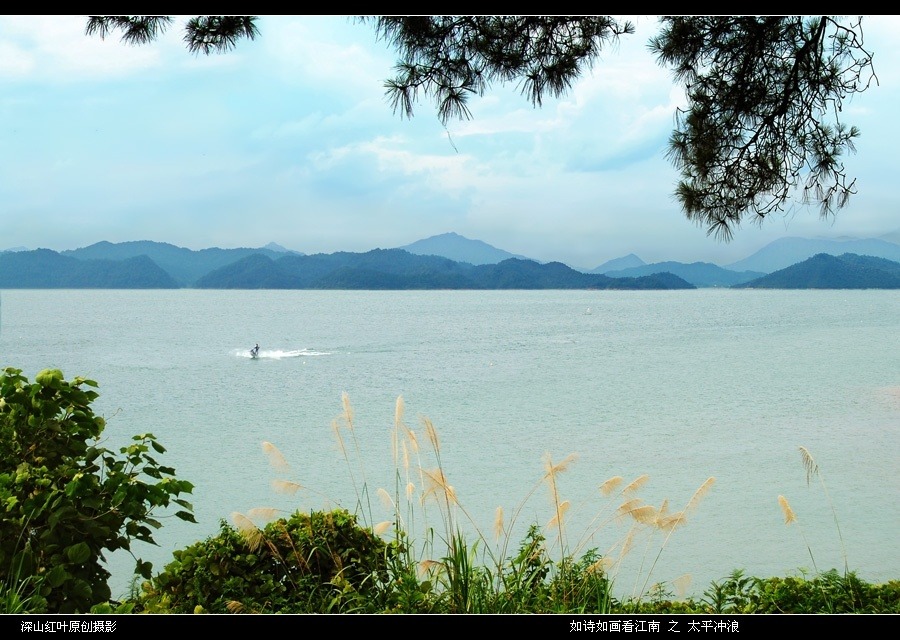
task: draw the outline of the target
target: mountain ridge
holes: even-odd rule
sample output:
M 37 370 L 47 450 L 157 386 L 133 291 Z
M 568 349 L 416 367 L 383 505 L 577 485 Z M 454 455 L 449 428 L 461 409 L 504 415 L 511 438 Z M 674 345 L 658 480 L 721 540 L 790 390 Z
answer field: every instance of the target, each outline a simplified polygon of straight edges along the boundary
M 803 255 L 824 247 L 829 255 L 848 253 L 900 261 L 900 246 L 879 238 L 830 240 L 802 238 L 783 238 L 768 245 L 747 258 L 725 267 L 705 262 L 684 263 L 672 261 L 647 264 L 633 253 L 611 260 L 590 271 L 572 269 L 573 272 L 590 275 L 606 275 L 613 278 L 639 278 L 667 272 L 695 287 L 727 287 L 754 280 L 772 271 L 734 271 L 733 267 L 751 262 L 784 260 L 784 256 Z M 264 247 L 223 249 L 216 247 L 194 250 L 156 241 L 133 241 L 118 243 L 101 241 L 85 247 L 58 252 L 63 256 L 87 262 L 94 260 L 119 261 L 145 256 L 180 287 L 193 287 L 214 272 L 251 256 L 264 256 L 274 260 L 281 258 L 305 258 L 306 254 L 288 249 L 272 241 Z M 499 249 L 479 240 L 472 240 L 455 233 L 445 233 L 416 242 L 396 250 L 414 256 L 458 263 L 452 269 L 445 263 L 433 263 L 418 267 L 420 273 L 410 279 L 408 274 L 396 281 L 396 287 L 425 286 L 432 288 L 468 288 L 476 285 L 469 278 L 478 271 L 464 273 L 466 268 L 500 264 L 506 260 L 514 259 L 547 265 L 562 265 L 562 263 L 543 263 Z M 400 277 L 405 258 L 392 267 L 381 262 L 373 266 L 341 264 L 337 273 L 333 263 L 357 254 L 337 252 L 333 254 L 315 254 L 306 263 L 306 271 L 298 281 L 296 268 L 290 278 L 268 272 L 264 278 L 273 278 L 271 286 L 284 287 L 309 286 L 314 276 L 324 279 L 317 286 L 358 286 L 365 280 L 380 288 L 392 286 L 382 275 L 388 272 Z M 142 267 L 133 262 L 127 268 L 138 287 L 154 282 L 159 286 L 171 286 L 145 263 Z M 78 273 L 96 286 L 107 286 L 110 281 L 69 262 L 69 274 Z M 252 265 L 264 271 L 271 269 L 267 263 L 252 261 L 243 266 L 249 271 L 241 276 L 246 286 L 259 286 L 250 273 Z M 0 252 L 0 258 L 28 253 L 28 249 L 18 248 Z M 55 286 L 46 283 L 63 281 L 55 276 L 36 286 Z M 848 247 L 871 249 L 868 253 L 843 250 Z M 465 260 L 440 255 L 441 251 L 469 259 Z M 543 278 L 556 267 L 548 266 L 545 273 L 532 275 Z M 28 279 L 7 280 L 13 287 Z M 363 277 L 365 269 L 375 270 Z M 377 253 L 368 252 L 373 261 Z M 495 269 L 493 274 L 499 278 L 500 271 Z M 113 268 L 108 264 L 103 269 Z
M 836 256 L 825 253 L 819 253 L 801 262 L 753 280 L 735 285 L 731 288 L 807 289 L 900 289 L 900 263 L 882 258 L 848 253 Z
M 496 264 L 510 258 L 514 258 L 530 260 L 528 257 L 511 253 L 493 246 L 481 240 L 470 239 L 453 232 L 448 232 L 419 240 L 397 248 L 419 255 L 435 255 L 474 265 Z

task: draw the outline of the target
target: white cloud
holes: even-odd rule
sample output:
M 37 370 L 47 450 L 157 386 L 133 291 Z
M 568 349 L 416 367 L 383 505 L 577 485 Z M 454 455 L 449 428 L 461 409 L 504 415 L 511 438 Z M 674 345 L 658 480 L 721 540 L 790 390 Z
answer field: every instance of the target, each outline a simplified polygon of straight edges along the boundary
M 349 23 L 349 19 L 337 16 L 312 16 L 300 17 L 270 16 L 261 18 L 260 26 L 262 40 L 267 56 L 274 64 L 286 82 L 313 81 L 324 91 L 336 91 L 357 92 L 361 90 L 382 92 L 383 79 L 390 71 L 390 65 L 386 63 L 388 57 L 379 57 L 370 46 L 374 39 L 371 26 Z
M 0 22 L 0 46 L 15 51 L 28 51 L 28 54 L 16 56 L 20 60 L 24 60 L 30 76 L 61 81 L 76 81 L 80 79 L 116 76 L 143 70 L 160 63 L 160 51 L 155 45 L 131 46 L 123 44 L 116 38 L 103 39 L 85 34 L 86 18 L 82 16 L 2 16 Z M 0 73 L 4 73 L 4 67 L 0 66 Z

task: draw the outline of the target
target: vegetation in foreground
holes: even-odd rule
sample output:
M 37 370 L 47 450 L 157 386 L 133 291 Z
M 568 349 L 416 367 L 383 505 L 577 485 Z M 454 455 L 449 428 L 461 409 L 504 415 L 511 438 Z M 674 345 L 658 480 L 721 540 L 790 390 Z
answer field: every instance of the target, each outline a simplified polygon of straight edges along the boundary
M 524 501 L 507 521 L 498 509 L 493 542 L 476 527 L 474 537 L 463 534 L 463 520 L 474 525 L 444 474 L 436 429 L 426 418 L 423 423 L 431 467 L 424 464 L 417 434 L 403 422 L 403 402 L 398 398 L 393 435 L 395 485 L 392 492 L 380 488 L 375 492 L 389 507 L 394 520 L 375 523 L 364 471 L 357 482 L 352 452 L 359 453 L 352 409 L 345 394 L 343 414 L 332 424 L 356 489 L 357 510 L 299 511 L 285 518 L 266 508 L 232 516 L 232 525 L 222 520 L 219 533 L 175 552 L 163 571 L 153 576 L 151 565 L 136 558 L 135 576 L 144 582 L 126 602 L 111 601 L 103 552 L 130 548 L 131 541 L 153 542 L 151 529 L 161 526 L 153 511 L 174 506 L 180 519 L 193 520 L 190 504 L 180 497 L 193 489 L 150 455 L 166 451 L 150 434 L 139 435 L 117 455 L 97 444 L 105 422 L 91 411 L 96 383 L 79 377 L 68 383 L 57 369 L 42 371 L 32 385 L 17 369 L 6 368 L 0 382 L 0 613 L 714 613 L 900 613 L 900 581 L 870 585 L 846 567 L 794 577 L 756 578 L 738 571 L 709 587 L 701 598 L 676 599 L 670 585 L 650 582 L 653 561 L 638 596 L 616 599 L 612 590 L 621 561 L 641 539 L 658 544 L 657 560 L 670 537 L 714 483 L 708 478 L 680 512 L 645 504 L 635 495 L 648 478 L 644 475 L 627 484 L 619 476 L 602 483 L 599 491 L 610 500 L 573 545 L 565 526 L 569 502 L 561 498 L 557 480 L 575 458 L 571 456 L 556 465 L 548 457 L 543 475 L 525 500 L 545 486 L 553 497 L 554 514 L 545 527 L 533 523 L 517 546 L 509 538 Z M 612 521 L 631 521 L 627 535 L 603 552 L 589 545 L 597 533 Z M 827 490 L 812 455 L 800 448 L 808 482 L 816 477 Z M 277 469 L 285 462 L 273 444 L 262 444 Z M 778 496 L 787 525 L 797 520 L 786 498 Z M 276 487 L 296 492 L 298 483 L 277 479 Z M 443 533 L 427 524 L 427 513 L 437 514 Z

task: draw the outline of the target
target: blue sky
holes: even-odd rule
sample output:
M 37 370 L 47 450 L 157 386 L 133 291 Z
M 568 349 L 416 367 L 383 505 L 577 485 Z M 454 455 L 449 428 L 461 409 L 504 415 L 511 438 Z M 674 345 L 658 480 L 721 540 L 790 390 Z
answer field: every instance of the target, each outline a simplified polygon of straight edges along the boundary
M 633 252 L 647 262 L 703 260 L 723 265 L 742 259 L 778 237 L 877 237 L 900 232 L 898 177 L 900 81 L 900 16 L 871 16 L 864 21 L 866 46 L 873 51 L 879 84 L 844 105 L 844 120 L 861 128 L 856 154 L 845 159 L 849 174 L 856 177 L 859 192 L 835 218 L 823 221 L 815 209 L 800 208 L 759 225 L 743 224 L 730 244 L 717 241 L 684 217 L 671 194 L 677 175 L 663 155 L 682 94 L 645 48 L 657 25 L 652 17 L 634 17 L 638 31 L 604 53 L 594 69 L 565 96 L 535 108 L 513 86 L 499 87 L 469 104 L 475 119 L 441 125 L 432 104 L 421 102 L 412 120 L 393 113 L 384 95 L 383 81 L 392 75 L 396 54 L 370 28 L 340 16 L 261 17 L 261 37 L 226 54 L 193 56 L 181 43 L 181 18 L 154 44 L 136 47 L 84 35 L 84 16 L 1 16 L 0 33 L 0 247 L 71 249 L 102 241 L 152 240 L 189 248 L 262 246 L 272 241 L 307 254 L 395 247 L 449 231 L 542 261 L 559 260 L 579 269 Z

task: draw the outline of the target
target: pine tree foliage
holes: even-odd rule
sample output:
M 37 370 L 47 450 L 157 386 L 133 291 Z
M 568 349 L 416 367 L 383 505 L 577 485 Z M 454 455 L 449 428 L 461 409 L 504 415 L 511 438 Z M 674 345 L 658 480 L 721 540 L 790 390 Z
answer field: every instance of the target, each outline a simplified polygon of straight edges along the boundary
M 823 218 L 831 216 L 856 193 L 856 181 L 846 173 L 844 161 L 861 132 L 841 119 L 845 102 L 877 82 L 870 51 L 864 45 L 862 18 L 826 16 L 661 16 L 659 32 L 648 41 L 648 49 L 685 90 L 685 105 L 677 110 L 667 155 L 681 175 L 674 193 L 686 216 L 720 240 L 729 240 L 743 221 L 761 222 L 771 213 L 786 212 L 797 204 L 817 206 Z M 386 95 L 395 112 L 410 118 L 419 100 L 432 100 L 441 122 L 472 117 L 468 101 L 489 91 L 494 84 L 513 83 L 534 106 L 565 94 L 577 79 L 590 72 L 602 52 L 636 30 L 631 22 L 607 16 L 362 16 L 355 21 L 373 27 L 377 35 L 397 52 L 396 76 L 385 81 Z M 239 40 L 259 36 L 255 16 L 199 16 L 186 22 L 184 39 L 190 52 L 207 54 L 232 50 Z M 168 16 L 90 16 L 86 32 L 104 37 L 117 30 L 125 42 L 139 45 L 153 40 L 174 21 Z
M 847 177 L 842 156 L 852 151 L 860 130 L 845 124 L 840 117 L 846 99 L 868 88 L 875 78 L 871 53 L 864 48 L 861 19 L 846 25 L 831 17 L 776 16 L 739 16 L 683 17 L 662 17 L 662 31 L 650 41 L 650 49 L 685 88 L 688 105 L 678 111 L 669 144 L 669 156 L 682 175 L 675 192 L 687 217 L 707 227 L 709 233 L 728 240 L 743 218 L 760 221 L 771 213 L 783 210 L 798 190 L 802 204 L 817 204 L 823 218 L 844 206 L 855 191 L 855 181 Z
M 455 117 L 470 118 L 467 102 L 470 97 L 483 95 L 493 82 L 518 82 L 522 93 L 536 106 L 540 106 L 545 96 L 558 97 L 564 94 L 587 67 L 591 66 L 606 44 L 613 43 L 622 35 L 635 32 L 633 24 L 602 16 L 383 16 L 361 21 L 373 24 L 378 35 L 398 51 L 400 59 L 396 66 L 397 75 L 386 82 L 387 93 L 395 110 L 411 117 L 419 94 L 434 100 L 439 116 L 444 123 Z

